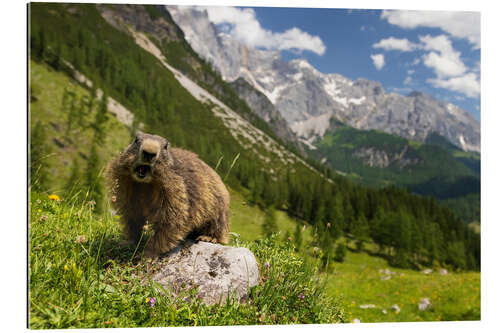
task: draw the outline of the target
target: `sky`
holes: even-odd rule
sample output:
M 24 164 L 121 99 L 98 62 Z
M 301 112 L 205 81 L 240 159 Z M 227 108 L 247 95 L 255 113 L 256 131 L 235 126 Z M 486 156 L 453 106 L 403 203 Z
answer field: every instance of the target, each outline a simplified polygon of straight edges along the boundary
M 209 18 L 236 38 L 251 46 L 263 49 L 280 50 L 284 61 L 303 57 L 322 73 L 338 73 L 352 80 L 364 78 L 381 82 L 387 91 L 406 95 L 413 91 L 419 91 L 433 95 L 437 99 L 452 102 L 467 111 L 480 121 L 480 67 L 481 45 L 479 12 L 449 11 L 403 11 L 320 8 L 237 7 L 209 7 Z

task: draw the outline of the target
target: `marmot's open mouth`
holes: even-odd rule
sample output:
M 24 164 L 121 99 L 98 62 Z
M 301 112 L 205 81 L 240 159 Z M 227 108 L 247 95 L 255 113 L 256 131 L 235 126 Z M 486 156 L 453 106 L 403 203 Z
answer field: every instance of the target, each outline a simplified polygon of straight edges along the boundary
M 136 166 L 135 170 L 134 170 L 138 178 L 142 179 L 145 178 L 146 174 L 151 170 L 150 166 L 146 165 L 141 165 L 137 167 Z

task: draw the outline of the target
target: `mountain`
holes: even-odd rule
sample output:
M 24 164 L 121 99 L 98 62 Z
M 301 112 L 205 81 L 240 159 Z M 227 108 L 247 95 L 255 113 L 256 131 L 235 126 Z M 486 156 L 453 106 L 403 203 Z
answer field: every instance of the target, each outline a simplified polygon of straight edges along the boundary
M 281 114 L 292 130 L 305 144 L 314 149 L 313 141 L 322 137 L 328 128 L 329 121 L 332 117 L 354 128 L 364 130 L 374 129 L 397 135 L 411 140 L 424 142 L 431 133 L 437 133 L 453 144 L 465 151 L 480 152 L 480 125 L 470 114 L 451 103 L 440 101 L 429 95 L 417 92 L 404 96 L 399 94 L 386 92 L 380 83 L 364 79 L 352 80 L 341 75 L 321 73 L 304 59 L 296 59 L 287 63 L 282 61 L 278 51 L 267 51 L 248 47 L 220 30 L 209 21 L 207 11 L 193 7 L 167 6 L 174 20 L 183 31 L 188 42 L 195 51 L 214 66 L 225 81 L 233 81 L 241 77 L 266 96 Z

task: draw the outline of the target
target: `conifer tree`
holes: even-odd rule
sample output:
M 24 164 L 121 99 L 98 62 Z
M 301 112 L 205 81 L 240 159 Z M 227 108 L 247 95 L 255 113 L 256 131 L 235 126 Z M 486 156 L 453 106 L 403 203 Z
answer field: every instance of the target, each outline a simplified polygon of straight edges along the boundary
M 91 148 L 90 154 L 88 160 L 87 168 L 85 172 L 85 185 L 87 189 L 89 194 L 87 199 L 95 205 L 94 208 L 95 212 L 99 213 L 102 212 L 103 204 L 103 198 L 104 194 L 103 187 L 100 177 L 100 160 L 97 151 L 97 147 L 94 143 Z
M 347 253 L 347 249 L 345 244 L 343 243 L 345 242 L 339 242 L 336 247 L 335 249 L 334 260 L 337 262 L 343 262 Z
M 63 109 L 64 107 L 67 114 L 66 123 L 66 128 L 65 135 L 67 136 L 69 135 L 72 128 L 73 128 L 73 124 L 77 116 L 76 101 L 76 97 L 75 93 L 71 91 L 67 91 L 67 100 L 63 94 Z
M 276 212 L 275 208 L 272 206 L 266 210 L 264 220 L 262 227 L 264 236 L 267 237 L 271 236 L 273 234 L 278 232 L 278 227 L 276 221 Z
M 47 144 L 47 134 L 45 128 L 40 121 L 37 121 L 34 127 L 31 128 L 30 143 L 30 186 L 35 190 L 39 191 L 46 190 L 50 181 L 47 158 L 50 153 L 50 148 Z
M 368 241 L 369 239 L 369 231 L 370 233 L 369 226 L 367 220 L 364 215 L 365 214 L 361 214 L 360 217 L 353 222 L 352 233 L 352 234 L 356 241 L 356 246 L 359 252 L 363 250 L 364 243 Z
M 66 196 L 68 197 L 74 195 L 75 195 L 80 191 L 81 187 L 81 173 L 79 164 L 77 158 L 75 158 L 72 163 L 71 172 L 69 177 L 64 188 L 65 188 Z M 77 196 L 80 198 L 81 194 Z
M 100 145 L 103 143 L 105 136 L 105 124 L 108 119 L 107 108 L 107 99 L 108 101 L 107 95 L 103 94 L 96 113 L 92 126 L 94 130 L 94 142 Z
M 303 239 L 302 232 L 302 228 L 299 223 L 297 223 L 295 229 L 293 238 L 295 243 L 295 247 L 299 252 L 302 247 Z

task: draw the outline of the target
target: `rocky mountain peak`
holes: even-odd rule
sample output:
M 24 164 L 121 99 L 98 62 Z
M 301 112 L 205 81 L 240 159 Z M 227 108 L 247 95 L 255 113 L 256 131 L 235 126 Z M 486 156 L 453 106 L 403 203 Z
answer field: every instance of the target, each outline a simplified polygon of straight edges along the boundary
M 329 74 L 321 73 L 305 59 L 295 59 L 288 62 L 282 61 L 279 51 L 261 50 L 249 47 L 218 30 L 209 20 L 206 13 L 190 7 L 167 6 L 174 20 L 183 31 L 192 48 L 211 63 L 220 72 L 224 79 L 230 82 L 240 77 L 245 79 L 249 84 L 267 97 L 295 133 L 306 144 L 310 146 L 314 139 L 323 136 L 329 125 L 330 119 L 335 118 L 357 129 L 376 129 L 410 139 L 424 142 L 427 136 L 434 131 L 462 149 L 468 151 L 480 152 L 480 127 L 478 122 L 465 111 L 450 103 L 439 101 L 431 96 L 416 91 L 406 96 L 393 93 L 387 93 L 380 82 L 360 78 L 354 81 L 336 73 Z

